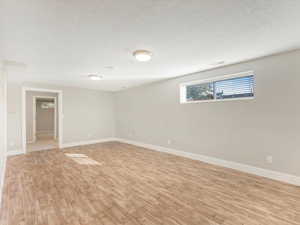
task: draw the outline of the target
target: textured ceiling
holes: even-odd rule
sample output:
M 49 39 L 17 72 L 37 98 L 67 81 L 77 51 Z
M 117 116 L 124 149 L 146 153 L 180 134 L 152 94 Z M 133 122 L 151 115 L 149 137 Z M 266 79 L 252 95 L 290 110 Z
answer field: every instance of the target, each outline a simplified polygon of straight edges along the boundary
M 182 75 L 215 67 L 213 63 L 220 61 L 230 64 L 291 49 L 299 48 L 300 44 L 300 1 L 294 0 L 155 0 L 130 0 L 124 1 L 100 0 L 1 0 L 1 39 L 3 46 L 3 54 L 9 65 L 9 81 L 45 83 L 114 91 L 148 82 Z M 133 58 L 132 52 L 137 49 L 146 49 L 153 52 L 153 59 L 145 63 L 138 62 Z M 100 81 L 91 81 L 86 76 L 93 73 L 103 75 L 104 79 Z

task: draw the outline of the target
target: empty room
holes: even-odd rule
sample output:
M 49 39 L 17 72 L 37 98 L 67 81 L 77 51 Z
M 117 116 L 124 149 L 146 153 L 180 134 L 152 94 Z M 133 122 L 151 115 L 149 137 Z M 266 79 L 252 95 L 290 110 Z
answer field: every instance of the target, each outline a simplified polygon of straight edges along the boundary
M 102 0 L 0 0 L 0 225 L 300 225 L 300 0 L 155 0 L 130 0 L 126 1 Z

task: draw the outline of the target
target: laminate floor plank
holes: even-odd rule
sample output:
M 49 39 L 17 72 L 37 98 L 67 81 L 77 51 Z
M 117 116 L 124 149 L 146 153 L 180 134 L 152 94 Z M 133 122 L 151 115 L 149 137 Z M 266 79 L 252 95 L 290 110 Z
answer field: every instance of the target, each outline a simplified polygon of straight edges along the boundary
M 25 155 L 12 156 L 8 158 L 0 217 L 0 225 L 122 225 L 248 225 L 300 225 L 300 187 L 197 161 L 118 142 L 109 142 L 97 144 L 68 148 L 61 150 L 56 149 L 29 153 Z M 85 154 L 84 162 L 96 161 L 96 164 L 81 164 L 81 160 L 69 158 L 66 153 Z

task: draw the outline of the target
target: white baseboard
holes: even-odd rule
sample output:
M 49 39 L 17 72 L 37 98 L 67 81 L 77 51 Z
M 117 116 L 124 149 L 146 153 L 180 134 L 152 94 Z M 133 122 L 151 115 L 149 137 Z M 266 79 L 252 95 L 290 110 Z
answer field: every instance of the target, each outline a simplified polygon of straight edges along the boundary
M 68 143 L 62 144 L 61 148 L 65 148 L 78 146 L 85 145 L 93 144 L 105 142 L 116 141 L 116 138 L 112 138 L 112 137 L 110 138 L 100 139 L 94 140 L 84 141 Z M 7 152 L 7 156 L 9 156 L 23 154 L 25 153 L 21 150 L 15 150 L 13 151 L 9 151 Z
M 181 151 L 173 149 L 155 145 L 142 143 L 140 142 L 119 138 L 107 138 L 103 139 L 94 140 L 68 143 L 62 145 L 62 148 L 74 147 L 77 146 L 93 144 L 100 143 L 104 142 L 117 141 L 138 146 L 158 151 L 172 154 L 188 158 L 205 162 L 216 165 L 238 170 L 244 172 L 264 177 L 284 182 L 300 186 L 300 177 L 293 175 L 275 171 L 270 170 L 256 167 L 248 165 L 230 161 L 220 159 L 193 153 Z M 7 156 L 23 154 L 23 150 L 17 150 L 15 151 L 8 151 Z
M 12 151 L 7 151 L 6 155 L 9 156 L 18 155 L 23 154 L 25 153 L 21 150 L 16 150 Z
M 62 144 L 61 148 L 65 148 L 78 146 L 85 145 L 100 143 L 105 142 L 116 141 L 116 138 L 112 138 L 113 137 L 109 138 L 94 140 L 85 141 L 75 142 Z
M 8 156 L 4 155 L 4 162 L 0 172 L 1 179 L 0 180 L 0 207 L 1 205 L 3 196 L 4 188 L 4 183 L 6 171 L 6 165 L 7 157 Z
M 168 148 L 160 146 L 138 142 L 130 140 L 118 138 L 115 138 L 115 141 L 117 141 L 134 145 L 162 152 L 164 152 L 184 157 L 205 162 L 208 163 L 233 169 L 252 174 L 272 179 L 284 182 L 295 185 L 300 186 L 300 177 L 288 174 L 275 171 L 269 170 L 248 165 L 230 161 L 220 159 L 193 153 L 186 152 Z

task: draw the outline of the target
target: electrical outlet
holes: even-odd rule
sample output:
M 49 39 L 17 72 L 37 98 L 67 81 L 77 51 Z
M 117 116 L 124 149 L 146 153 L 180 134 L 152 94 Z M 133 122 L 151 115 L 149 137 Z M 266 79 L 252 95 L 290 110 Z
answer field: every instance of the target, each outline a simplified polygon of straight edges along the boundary
M 169 145 L 173 142 L 171 140 L 167 140 L 168 145 Z
M 88 136 L 88 138 L 91 138 L 92 136 L 93 135 L 89 133 Z
M 273 163 L 273 157 L 271 156 L 267 156 L 266 159 L 267 163 L 269 163 L 269 164 Z

